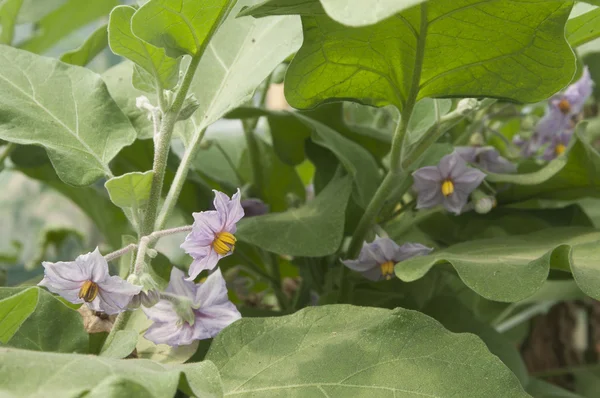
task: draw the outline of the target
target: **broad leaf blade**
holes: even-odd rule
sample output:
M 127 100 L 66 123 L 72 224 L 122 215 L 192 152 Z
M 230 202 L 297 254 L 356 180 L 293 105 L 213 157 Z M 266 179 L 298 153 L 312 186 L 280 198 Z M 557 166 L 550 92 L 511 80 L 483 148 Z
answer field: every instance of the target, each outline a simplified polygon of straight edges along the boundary
M 600 299 L 600 279 L 598 275 L 598 264 L 600 264 L 600 233 L 586 228 L 550 228 L 530 234 L 475 240 L 457 244 L 443 250 L 433 252 L 428 256 L 415 257 L 398 263 L 395 268 L 396 275 L 402 280 L 408 282 L 421 278 L 435 265 L 452 264 L 465 284 L 481 296 L 491 300 L 506 302 L 520 301 L 532 295 L 541 288 L 547 277 L 550 268 L 554 268 L 571 271 L 580 288 L 587 294 Z
M 108 46 L 108 40 L 107 25 L 105 24 L 94 31 L 81 46 L 76 49 L 64 53 L 60 58 L 61 61 L 73 65 L 84 66 L 89 63 Z
M 75 185 L 89 185 L 99 178 L 111 174 L 108 163 L 123 147 L 132 143 L 135 138 L 135 132 L 128 120 L 113 101 L 99 76 L 86 69 L 68 65 L 55 60 L 5 46 L 0 46 L 0 89 L 3 93 L 0 103 L 0 110 L 7 116 L 0 121 L 0 139 L 22 144 L 32 144 L 44 146 L 60 178 L 67 183 Z
M 169 56 L 175 58 L 185 54 L 201 56 L 212 36 L 235 4 L 237 0 L 215 0 L 210 2 L 191 0 L 150 0 L 137 11 L 132 19 L 131 27 L 136 36 L 157 47 L 164 48 Z
M 316 198 L 300 208 L 246 219 L 239 223 L 236 236 L 239 240 L 253 244 L 265 250 L 280 254 L 285 254 L 295 256 L 307 256 L 314 257 L 332 254 L 338 249 L 343 237 L 345 216 L 345 211 L 351 190 L 351 181 L 348 177 L 331 182 Z
M 38 289 L 28 289 L 19 293 L 0 300 L 0 343 L 5 344 L 12 338 L 22 324 L 34 312 L 38 299 Z
M 131 208 L 135 210 L 143 208 L 149 199 L 152 180 L 154 173 L 153 171 L 148 171 L 144 173 L 136 172 L 129 173 L 116 177 L 112 178 L 104 184 L 109 194 L 111 201 L 116 205 L 123 208 Z
M 526 102 L 534 102 L 547 98 L 568 84 L 575 72 L 575 58 L 564 37 L 564 26 L 572 6 L 570 2 L 528 0 L 515 4 L 497 0 L 490 1 L 470 0 L 466 2 L 425 2 L 371 26 L 356 28 L 346 27 L 325 16 L 303 16 L 304 42 L 287 71 L 285 91 L 288 102 L 296 108 L 310 108 L 326 100 L 351 98 L 368 105 L 381 106 L 393 104 L 400 109 L 416 95 L 416 99 L 446 96 L 469 97 L 497 97 Z
M 133 34 L 131 27 L 131 20 L 136 11 L 133 7 L 125 6 L 114 7 L 110 15 L 108 34 L 109 43 L 112 51 L 116 54 L 129 59 L 141 67 L 153 77 L 161 89 L 171 89 L 177 84 L 179 77 L 179 60 L 167 57 L 164 49 L 153 46 L 141 40 Z M 136 88 L 141 89 L 141 87 L 134 85 Z
M 436 321 L 421 313 L 403 309 L 390 310 L 342 305 L 308 307 L 292 315 L 272 318 L 243 318 L 220 333 L 212 343 L 206 358 L 216 364 L 222 376 L 225 396 L 251 397 L 259 395 L 264 397 L 287 396 L 329 396 L 333 397 L 358 396 L 390 397 L 429 396 L 441 397 L 452 396 L 479 397 L 527 397 L 518 380 L 497 358 L 489 352 L 482 341 L 474 335 L 449 333 Z

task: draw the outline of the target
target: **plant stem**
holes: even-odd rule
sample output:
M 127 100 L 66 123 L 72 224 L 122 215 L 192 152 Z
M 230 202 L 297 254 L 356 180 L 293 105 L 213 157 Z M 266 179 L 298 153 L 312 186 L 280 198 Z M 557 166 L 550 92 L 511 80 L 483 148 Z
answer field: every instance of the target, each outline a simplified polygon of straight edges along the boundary
M 182 226 L 184 227 L 179 227 L 160 231 L 156 231 L 148 235 L 141 238 L 139 242 L 134 269 L 134 274 L 139 275 L 144 272 L 145 263 L 145 259 L 146 253 L 149 248 L 156 243 L 156 241 L 162 237 L 178 233 L 187 232 L 192 231 L 192 226 Z
M 11 142 L 9 142 L 5 147 L 3 152 L 0 155 L 0 170 L 1 170 L 4 163 L 4 162 L 16 148 L 16 144 Z
M 176 204 L 182 190 L 187 177 L 190 166 L 199 151 L 200 145 L 207 129 L 205 128 L 199 131 L 196 131 L 192 140 L 185 152 L 178 167 L 177 171 L 162 208 L 157 219 L 155 227 L 156 231 L 162 229 L 165 225 L 168 218 L 171 214 Z
M 288 299 L 285 295 L 282 290 L 281 273 L 280 275 L 279 264 L 276 255 L 272 253 L 265 252 L 267 258 L 265 262 L 267 264 L 269 264 L 271 279 L 271 286 L 274 292 L 280 306 L 281 310 L 288 310 Z
M 133 250 L 137 248 L 137 244 L 130 244 L 126 246 L 125 247 L 113 252 L 109 253 L 104 256 L 107 262 L 111 261 L 123 255 L 128 253 Z
M 157 210 L 161 195 L 171 140 L 175 124 L 194 76 L 195 72 L 200 61 L 200 56 L 194 56 L 191 61 L 185 75 L 180 88 L 171 106 L 163 116 L 159 133 L 156 139 L 156 143 L 153 166 L 154 175 L 152 181 L 150 194 L 142 226 L 139 233 L 143 236 L 149 234 L 153 231 L 156 219 Z
M 102 347 L 102 351 L 112 343 L 117 332 L 121 330 L 124 330 L 127 324 L 133 313 L 133 311 L 126 310 L 118 315 Z
M 382 206 L 388 197 L 397 181 L 408 177 L 407 172 L 402 170 L 400 161 L 405 140 L 406 133 L 409 121 L 416 102 L 420 86 L 420 80 L 424 55 L 425 41 L 427 29 L 427 4 L 423 2 L 420 6 L 421 16 L 419 36 L 417 42 L 417 47 L 413 77 L 410 90 L 403 108 L 401 112 L 401 117 L 394 134 L 391 146 L 390 159 L 390 169 L 388 173 L 381 184 L 368 205 L 354 233 L 347 252 L 347 258 L 353 259 L 357 257 L 365 237 L 368 231 L 378 215 Z M 344 272 L 341 277 L 345 277 Z

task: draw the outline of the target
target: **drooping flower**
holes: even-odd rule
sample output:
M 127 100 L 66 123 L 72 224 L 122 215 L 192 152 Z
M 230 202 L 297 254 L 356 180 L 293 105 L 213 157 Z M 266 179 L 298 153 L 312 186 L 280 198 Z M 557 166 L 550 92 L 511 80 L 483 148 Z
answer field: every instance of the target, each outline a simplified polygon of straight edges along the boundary
M 551 142 L 544 152 L 542 156 L 543 159 L 549 161 L 564 153 L 572 137 L 573 133 L 566 130 L 565 132 L 558 134 L 553 137 Z
M 360 272 L 368 279 L 375 281 L 385 279 L 390 280 L 394 274 L 394 265 L 399 262 L 416 256 L 429 254 L 433 249 L 417 243 L 406 243 L 400 246 L 389 238 L 384 238 L 376 237 L 374 241 L 370 243 L 364 242 L 360 253 L 358 259 L 354 260 L 344 260 L 343 263 L 349 268 L 355 271 Z
M 92 310 L 102 312 L 110 315 L 122 312 L 126 309 L 132 297 L 140 292 L 141 287 L 131 284 L 117 276 L 110 276 L 107 262 L 97 248 L 93 252 L 78 256 L 75 261 L 54 263 L 42 262 L 45 272 L 44 279 L 37 285 L 46 287 L 49 291 L 58 294 L 73 304 L 86 303 Z
M 534 154 L 545 144 L 552 141 L 556 135 L 567 133 L 572 133 L 575 124 L 574 117 L 580 114 L 586 101 L 592 93 L 594 83 L 591 78 L 588 68 L 585 67 L 581 78 L 576 82 L 572 84 L 562 93 L 554 95 L 549 101 L 545 114 L 539 121 L 531 138 L 526 141 L 521 139 L 513 140 L 515 144 L 521 147 L 523 156 L 528 157 Z
M 240 313 L 232 302 L 228 299 L 225 281 L 219 269 L 209 275 L 203 283 L 197 285 L 186 279 L 183 272 L 174 267 L 171 272 L 170 281 L 165 293 L 172 299 L 161 299 L 157 304 L 150 308 L 143 308 L 144 313 L 153 323 L 145 334 L 145 338 L 157 344 L 167 344 L 173 346 L 187 345 L 192 343 L 193 341 L 215 337 L 220 331 L 241 317 Z
M 505 158 L 501 156 L 499 152 L 493 147 L 477 147 L 464 146 L 455 148 L 457 152 L 466 162 L 474 164 L 484 170 L 493 173 L 512 173 L 516 172 L 516 166 Z
M 244 211 L 244 217 L 250 217 L 257 216 L 267 214 L 269 211 L 269 206 L 259 199 L 255 198 L 251 198 L 247 199 L 241 200 L 241 205 Z
M 455 151 L 451 154 L 447 155 L 442 158 L 437 166 L 431 166 L 423 167 L 413 172 L 414 183 L 413 187 L 416 191 L 418 196 L 417 203 L 417 209 L 422 208 L 430 208 L 439 205 L 443 205 L 448 211 L 459 214 L 468 200 L 470 193 L 479 186 L 485 177 L 485 173 L 479 170 L 467 167 L 465 160 Z
M 189 276 L 188 280 L 192 280 L 204 270 L 214 269 L 220 259 L 232 253 L 236 242 L 234 234 L 236 230 L 236 224 L 244 215 L 244 210 L 240 203 L 240 189 L 230 198 L 224 193 L 214 190 L 215 198 L 213 203 L 215 210 L 193 213 L 194 221 L 192 229 L 180 247 L 194 259 L 189 269 Z

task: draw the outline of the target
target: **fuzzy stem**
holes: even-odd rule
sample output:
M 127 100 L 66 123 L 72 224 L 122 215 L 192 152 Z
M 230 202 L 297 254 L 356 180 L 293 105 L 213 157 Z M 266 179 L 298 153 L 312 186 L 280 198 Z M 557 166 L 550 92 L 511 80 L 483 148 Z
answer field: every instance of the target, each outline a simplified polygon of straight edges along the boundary
M 159 239 L 162 237 L 178 233 L 187 232 L 192 231 L 192 226 L 182 226 L 184 227 L 179 227 L 160 231 L 156 231 L 148 235 L 141 238 L 139 242 L 134 269 L 134 274 L 139 275 L 143 273 L 145 264 L 145 258 L 147 250 Z
M 4 163 L 4 162 L 12 152 L 16 149 L 17 145 L 15 143 L 9 142 L 5 147 L 3 152 L 0 155 L 0 168 L 1 170 Z
M 113 340 L 117 332 L 121 330 L 124 330 L 127 324 L 133 313 L 133 311 L 126 310 L 118 315 L 102 347 L 102 351 L 104 351 L 106 347 L 109 347 Z
M 188 174 L 189 169 L 199 150 L 201 143 L 207 129 L 203 129 L 199 131 L 196 131 L 192 140 L 189 146 L 186 150 L 183 156 L 162 208 L 156 222 L 155 229 L 159 230 L 164 227 L 168 218 L 171 214 L 176 204 L 182 190 Z
M 104 256 L 107 262 L 111 261 L 123 255 L 128 253 L 137 248 L 137 244 L 130 244 L 116 251 L 109 253 Z
M 140 231 L 142 235 L 148 235 L 153 231 L 156 219 L 157 210 L 161 195 L 165 174 L 172 135 L 174 127 L 192 81 L 196 70 L 200 61 L 200 56 L 196 56 L 192 58 L 180 88 L 171 106 L 162 119 L 160 130 L 156 142 L 153 166 L 154 175 L 152 181 L 150 194 L 142 226 Z

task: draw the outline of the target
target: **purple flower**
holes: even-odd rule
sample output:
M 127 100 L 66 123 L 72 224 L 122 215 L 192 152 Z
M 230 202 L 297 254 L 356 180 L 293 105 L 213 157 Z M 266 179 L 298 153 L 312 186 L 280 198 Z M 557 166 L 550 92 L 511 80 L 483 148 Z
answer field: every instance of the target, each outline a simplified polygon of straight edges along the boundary
M 153 323 L 145 334 L 145 338 L 157 344 L 167 344 L 173 346 L 188 345 L 197 340 L 212 338 L 228 325 L 241 318 L 240 313 L 232 302 L 228 299 L 225 281 L 219 269 L 207 277 L 205 283 L 195 284 L 187 280 L 183 272 L 174 267 L 171 272 L 170 281 L 165 293 L 175 300 L 161 299 L 157 304 L 150 308 L 143 308 L 144 313 Z M 182 317 L 182 312 L 189 311 L 190 317 Z M 180 303 L 175 305 L 174 301 Z
M 97 248 L 94 252 L 78 256 L 74 262 L 59 262 L 55 263 L 43 262 L 45 271 L 44 279 L 37 285 L 46 287 L 49 291 L 58 294 L 73 304 L 86 303 L 92 310 L 102 312 L 110 315 L 122 312 L 126 309 L 132 297 L 140 292 L 141 287 L 133 285 L 117 276 L 109 276 L 108 264 Z
M 512 173 L 516 172 L 516 166 L 500 155 L 496 149 L 492 147 L 474 147 L 465 146 L 461 147 L 455 147 L 456 151 L 466 162 L 471 163 L 486 171 L 494 173 Z
M 455 151 L 451 154 L 447 155 L 442 158 L 437 166 L 429 166 L 421 168 L 413 172 L 414 183 L 413 187 L 418 194 L 417 209 L 434 207 L 437 205 L 442 205 L 449 211 L 459 215 L 471 192 L 478 187 L 485 177 L 485 173 L 479 170 L 467 167 L 465 160 Z
M 245 199 L 241 201 L 241 205 L 244 211 L 244 214 L 246 218 L 250 217 L 263 215 L 269 213 L 269 206 L 259 199 L 255 198 L 248 198 L 250 199 Z
M 239 190 L 230 198 L 224 193 L 214 190 L 215 198 L 213 203 L 215 210 L 193 213 L 194 221 L 192 230 L 180 247 L 193 257 L 193 261 L 190 267 L 188 280 L 192 280 L 204 270 L 214 269 L 219 260 L 233 252 L 236 239 L 233 235 L 236 231 L 236 224 L 244 215 L 244 211 L 240 203 L 240 194 Z
M 415 256 L 424 255 L 428 254 L 434 249 L 415 243 L 406 243 L 399 247 L 392 239 L 376 237 L 374 241 L 370 243 L 364 243 L 357 260 L 344 260 L 343 263 L 349 268 L 355 271 L 360 272 L 368 279 L 375 281 L 385 279 L 390 280 L 394 272 L 394 265 L 399 262 Z
M 574 125 L 573 118 L 581 112 L 586 101 L 592 93 L 594 83 L 591 79 L 588 68 L 585 67 L 581 78 L 576 82 L 569 86 L 563 93 L 554 95 L 550 100 L 545 115 L 539 121 L 531 138 L 529 141 L 513 142 L 522 148 L 522 152 L 523 156 L 528 157 L 535 153 L 545 144 L 552 141 L 555 136 L 568 132 L 572 132 Z
M 551 144 L 547 147 L 542 156 L 542 159 L 549 161 L 564 153 L 568 145 L 573 134 L 572 132 L 567 131 L 556 135 L 552 138 Z

